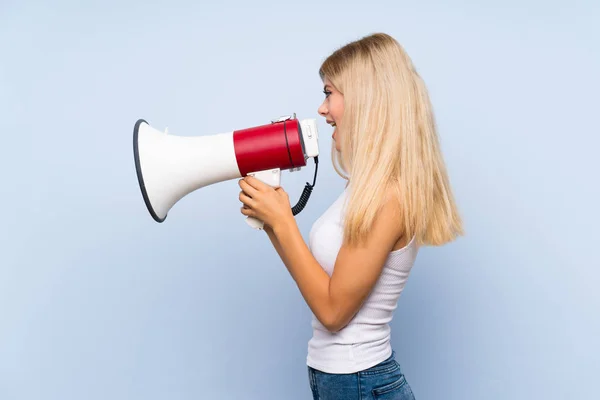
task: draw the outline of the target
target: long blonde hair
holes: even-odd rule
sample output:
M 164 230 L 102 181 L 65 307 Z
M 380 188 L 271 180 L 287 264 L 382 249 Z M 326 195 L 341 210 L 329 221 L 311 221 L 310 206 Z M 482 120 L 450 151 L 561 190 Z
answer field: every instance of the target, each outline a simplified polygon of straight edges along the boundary
M 437 136 L 437 129 L 427 89 L 409 57 L 399 43 L 388 34 L 377 33 L 349 43 L 332 53 L 323 63 L 318 73 L 323 81 L 326 77 L 336 89 L 344 95 L 344 111 L 342 119 L 337 125 L 341 133 L 341 153 L 331 146 L 335 172 L 349 181 L 348 189 L 349 193 L 344 226 L 344 242 L 354 244 L 365 240 L 380 208 L 391 194 L 397 200 L 404 227 L 404 236 L 410 240 L 414 237 L 419 245 L 442 245 L 463 234 L 462 223 L 454 200 Z

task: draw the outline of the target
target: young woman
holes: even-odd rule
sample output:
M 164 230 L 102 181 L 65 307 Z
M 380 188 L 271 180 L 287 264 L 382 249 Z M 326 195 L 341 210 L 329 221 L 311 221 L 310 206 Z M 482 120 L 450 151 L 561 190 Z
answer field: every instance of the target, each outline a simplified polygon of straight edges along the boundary
M 462 234 L 462 224 L 455 203 L 438 141 L 432 108 L 425 85 L 408 56 L 396 40 L 387 34 L 377 33 L 347 44 L 331 54 L 318 70 L 324 85 L 325 100 L 318 111 L 334 129 L 332 155 L 334 169 L 348 183 L 339 197 L 312 226 L 308 246 L 304 241 L 291 211 L 288 195 L 282 188 L 275 189 L 251 177 L 240 179 L 242 214 L 263 220 L 267 234 L 313 313 L 313 335 L 308 344 L 307 362 L 310 386 L 315 399 L 413 399 L 414 395 L 401 370 L 390 343 L 390 321 L 421 245 L 442 245 Z

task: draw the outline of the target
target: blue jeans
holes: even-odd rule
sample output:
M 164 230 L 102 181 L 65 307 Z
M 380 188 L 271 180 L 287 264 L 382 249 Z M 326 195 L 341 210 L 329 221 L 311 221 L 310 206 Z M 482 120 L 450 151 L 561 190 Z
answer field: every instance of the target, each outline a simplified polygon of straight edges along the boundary
M 348 374 L 330 374 L 308 367 L 309 381 L 314 400 L 388 400 L 415 400 L 414 395 L 404 375 L 395 359 L 395 350 L 387 360 L 365 370 Z

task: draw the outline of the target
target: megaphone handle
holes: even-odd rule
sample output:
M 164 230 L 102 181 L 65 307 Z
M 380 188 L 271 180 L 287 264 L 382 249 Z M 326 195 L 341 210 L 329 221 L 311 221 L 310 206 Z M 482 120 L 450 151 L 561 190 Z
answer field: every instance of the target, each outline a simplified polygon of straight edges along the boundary
M 278 168 L 268 170 L 249 173 L 246 175 L 252 176 L 266 184 L 276 188 L 280 187 L 281 173 L 280 168 Z M 260 230 L 264 229 L 264 222 L 256 218 L 252 217 L 246 217 L 246 221 L 248 225 L 255 229 Z
M 264 225 L 263 221 L 253 217 L 247 217 L 246 220 L 247 224 L 253 228 L 258 230 L 262 230 L 264 229 Z

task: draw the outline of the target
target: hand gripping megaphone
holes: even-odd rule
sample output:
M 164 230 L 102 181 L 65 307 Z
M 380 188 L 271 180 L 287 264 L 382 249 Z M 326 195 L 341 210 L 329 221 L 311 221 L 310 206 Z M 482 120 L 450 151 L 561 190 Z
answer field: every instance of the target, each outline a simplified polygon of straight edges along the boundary
M 295 114 L 272 120 L 269 124 L 228 132 L 211 135 L 186 137 L 173 135 L 153 128 L 143 119 L 139 119 L 135 124 L 133 132 L 133 146 L 135 165 L 138 181 L 146 207 L 154 220 L 160 223 L 165 220 L 169 211 L 177 201 L 193 191 L 215 183 L 250 175 L 275 188 L 280 186 L 281 170 L 297 171 L 306 166 L 308 158 L 313 158 L 315 163 L 315 173 L 312 186 L 307 182 L 299 201 L 292 209 L 293 215 L 297 215 L 305 206 L 316 182 L 319 149 L 316 119 L 306 119 L 299 121 Z M 263 230 L 264 222 L 252 217 L 246 217 L 247 223 L 254 228 Z

